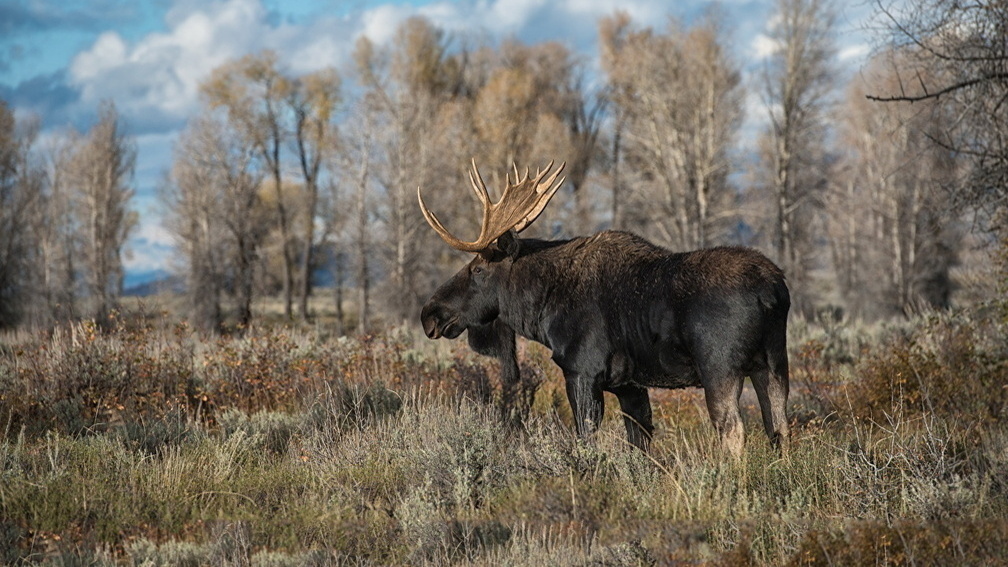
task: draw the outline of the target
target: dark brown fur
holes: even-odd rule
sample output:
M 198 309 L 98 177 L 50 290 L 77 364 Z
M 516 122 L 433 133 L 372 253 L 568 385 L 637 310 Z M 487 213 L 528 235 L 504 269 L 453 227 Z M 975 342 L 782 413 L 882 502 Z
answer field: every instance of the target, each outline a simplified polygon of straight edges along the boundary
M 579 433 L 586 434 L 597 426 L 603 413 L 602 391 L 613 392 L 620 401 L 630 441 L 644 449 L 653 430 L 647 387 L 704 387 L 710 416 L 727 449 L 738 455 L 744 438 L 737 402 L 745 376 L 751 377 L 761 405 L 765 429 L 774 443 L 786 440 L 788 380 L 786 334 L 789 294 L 781 270 L 760 253 L 748 248 L 724 247 L 674 254 L 630 233 L 609 231 L 590 237 L 561 241 L 521 240 L 509 232 L 436 291 L 420 315 L 427 336 L 454 338 L 468 328 L 470 343 L 477 351 L 501 357 L 511 382 L 517 378 L 513 341 L 516 333 L 546 345 L 564 373 L 569 400 L 575 413 Z

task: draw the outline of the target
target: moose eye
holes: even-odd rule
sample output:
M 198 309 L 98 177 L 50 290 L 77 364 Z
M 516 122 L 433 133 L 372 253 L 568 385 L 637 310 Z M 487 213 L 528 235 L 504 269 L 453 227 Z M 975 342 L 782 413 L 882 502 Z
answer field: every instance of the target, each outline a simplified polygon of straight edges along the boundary
M 479 275 L 483 273 L 483 268 L 480 266 L 475 266 L 472 270 L 472 274 L 475 275 Z

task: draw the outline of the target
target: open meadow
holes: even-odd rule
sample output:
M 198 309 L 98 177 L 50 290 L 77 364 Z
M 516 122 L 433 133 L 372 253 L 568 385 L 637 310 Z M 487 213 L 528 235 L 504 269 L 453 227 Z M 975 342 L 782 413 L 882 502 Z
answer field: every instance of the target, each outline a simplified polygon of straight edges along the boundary
M 652 391 L 657 432 L 650 456 L 627 446 L 615 399 L 609 398 L 603 430 L 587 443 L 574 437 L 561 378 L 542 347 L 522 345 L 523 396 L 533 401 L 527 410 L 502 416 L 494 361 L 471 354 L 463 341 L 434 343 L 404 330 L 360 338 L 336 338 L 325 329 L 253 328 L 244 337 L 208 338 L 160 316 L 121 319 L 118 330 L 104 334 L 85 322 L 44 335 L 17 333 L 0 339 L 0 398 L 5 437 L 0 442 L 0 563 L 71 565 L 644 565 L 676 563 L 726 565 L 991 565 L 1008 563 L 1008 334 L 1004 314 L 993 308 L 922 317 L 905 323 L 867 328 L 797 323 L 790 325 L 792 450 L 779 457 L 765 441 L 752 391 L 745 391 L 747 444 L 740 463 L 721 455 L 699 391 Z

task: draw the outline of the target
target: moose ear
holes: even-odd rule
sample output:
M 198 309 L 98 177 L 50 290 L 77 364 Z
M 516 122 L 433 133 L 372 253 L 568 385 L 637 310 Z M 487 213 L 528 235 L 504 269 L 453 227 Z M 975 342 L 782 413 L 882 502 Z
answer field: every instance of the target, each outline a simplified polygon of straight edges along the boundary
M 515 230 L 509 230 L 497 238 L 497 248 L 512 259 L 518 256 L 520 248 L 520 241 Z

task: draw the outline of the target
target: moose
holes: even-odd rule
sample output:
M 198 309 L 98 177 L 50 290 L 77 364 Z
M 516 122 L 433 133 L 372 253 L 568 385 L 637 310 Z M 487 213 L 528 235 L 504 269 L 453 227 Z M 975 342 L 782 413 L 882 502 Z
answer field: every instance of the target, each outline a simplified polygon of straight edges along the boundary
M 786 328 L 790 297 L 782 270 L 760 252 L 744 247 L 717 247 L 675 254 L 629 232 L 603 231 L 592 236 L 561 240 L 519 239 L 518 234 L 536 220 L 565 179 L 559 176 L 565 164 L 551 173 L 553 162 L 533 176 L 507 173 L 501 198 L 493 203 L 474 160 L 468 177 L 483 212 L 479 238 L 469 243 L 453 236 L 428 208 L 418 187 L 418 203 L 427 222 L 450 247 L 476 255 L 466 266 L 437 289 L 422 309 L 420 320 L 427 337 L 455 339 L 468 329 L 468 343 L 476 352 L 501 358 L 504 393 L 514 388 L 519 376 L 515 352 L 516 334 L 540 343 L 552 350 L 552 360 L 561 368 L 578 435 L 586 438 L 600 425 L 604 410 L 603 392 L 613 393 L 619 401 L 629 442 L 647 452 L 654 428 L 648 388 L 703 387 L 708 414 L 725 450 L 736 457 L 741 455 L 745 436 L 738 404 L 745 377 L 750 377 L 759 401 L 765 431 L 774 447 L 786 447 L 788 436 L 787 402 L 789 386 Z

